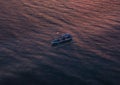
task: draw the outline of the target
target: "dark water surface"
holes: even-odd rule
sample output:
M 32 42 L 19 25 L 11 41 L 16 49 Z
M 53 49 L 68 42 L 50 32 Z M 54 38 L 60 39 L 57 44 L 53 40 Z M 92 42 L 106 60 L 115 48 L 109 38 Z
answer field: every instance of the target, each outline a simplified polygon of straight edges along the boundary
M 120 85 L 120 0 L 0 0 L 0 85 Z M 73 37 L 74 41 L 57 47 L 51 47 L 50 41 L 57 36 L 64 33 L 70 33 Z

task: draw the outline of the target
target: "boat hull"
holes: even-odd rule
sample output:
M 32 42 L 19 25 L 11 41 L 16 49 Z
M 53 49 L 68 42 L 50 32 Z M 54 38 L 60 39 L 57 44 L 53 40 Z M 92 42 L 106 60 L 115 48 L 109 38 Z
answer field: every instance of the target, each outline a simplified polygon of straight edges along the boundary
M 63 40 L 65 41 L 56 42 L 52 42 L 52 46 L 55 46 L 65 43 L 72 41 L 72 37 L 71 39 Z

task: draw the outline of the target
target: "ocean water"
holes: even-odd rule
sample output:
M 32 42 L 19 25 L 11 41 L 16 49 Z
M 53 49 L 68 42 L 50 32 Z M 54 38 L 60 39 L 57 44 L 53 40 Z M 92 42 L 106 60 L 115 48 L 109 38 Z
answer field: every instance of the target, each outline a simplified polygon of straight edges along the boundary
M 0 85 L 120 85 L 120 0 L 0 0 Z M 70 33 L 73 37 L 73 41 L 68 43 L 63 44 L 56 47 L 52 47 L 50 42 L 55 38 L 64 33 Z

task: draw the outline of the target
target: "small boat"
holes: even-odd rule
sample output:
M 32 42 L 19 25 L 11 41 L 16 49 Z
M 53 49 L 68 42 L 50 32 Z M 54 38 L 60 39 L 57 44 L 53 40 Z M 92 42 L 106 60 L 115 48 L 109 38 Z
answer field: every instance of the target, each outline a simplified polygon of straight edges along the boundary
M 57 38 L 53 40 L 52 40 L 51 44 L 53 45 L 51 46 L 54 46 L 64 43 L 72 41 L 72 36 L 70 34 L 66 33 L 67 34 L 64 34 Z

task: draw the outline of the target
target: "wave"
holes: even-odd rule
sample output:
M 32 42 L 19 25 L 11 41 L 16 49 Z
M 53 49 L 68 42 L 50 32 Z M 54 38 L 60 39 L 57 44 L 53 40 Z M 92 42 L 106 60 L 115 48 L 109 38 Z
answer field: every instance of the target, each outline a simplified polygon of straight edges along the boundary
M 10 85 L 8 84 L 17 85 L 36 85 L 43 84 L 47 85 L 51 84 L 64 85 L 78 85 L 82 84 L 87 85 L 105 85 L 107 84 L 112 85 L 116 85 L 119 83 L 120 75 L 119 76 L 120 70 L 120 64 L 119 60 L 120 52 L 120 35 L 119 37 L 120 32 L 119 27 L 120 29 L 120 9 L 119 11 L 120 5 L 120 1 L 116 0 L 95 0 L 91 1 L 87 0 L 51 0 L 47 1 L 39 0 L 35 1 L 35 0 L 14 0 L 10 1 L 0 1 L 0 6 L 1 10 L 0 15 L 0 57 L 0 85 Z M 73 37 L 73 42 L 67 43 L 57 47 L 51 47 L 51 40 L 64 33 L 70 33 Z

